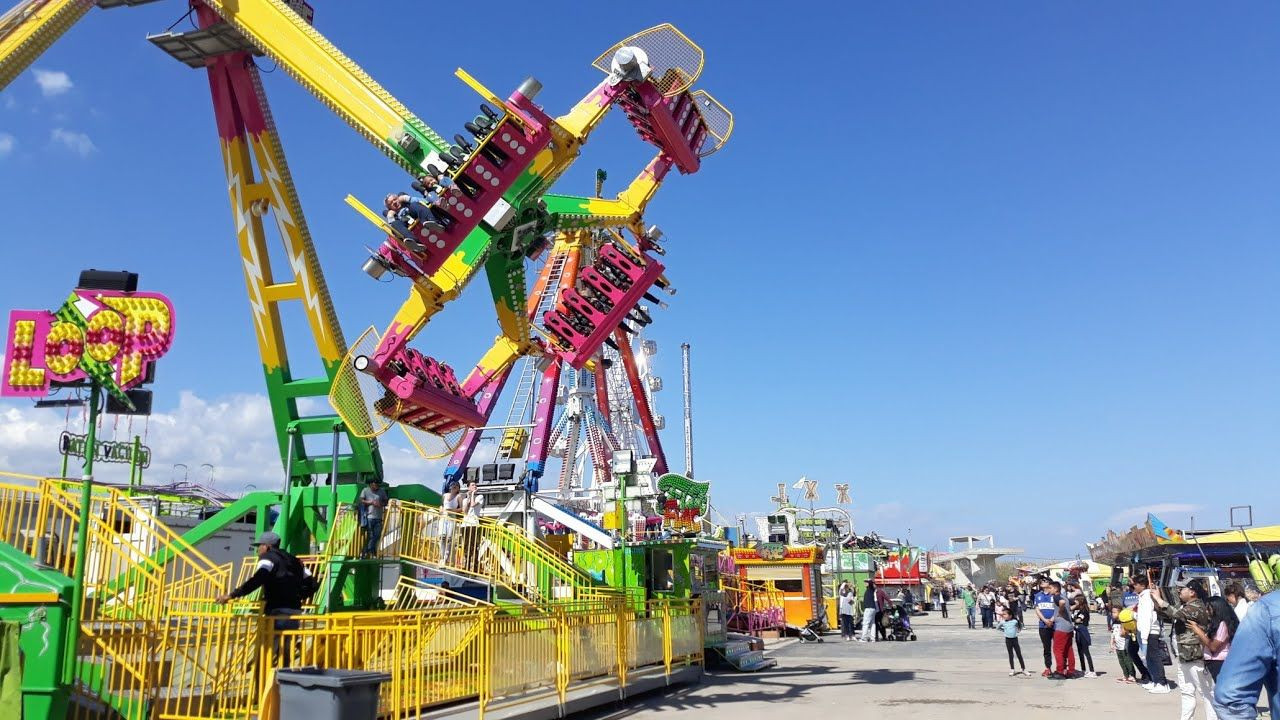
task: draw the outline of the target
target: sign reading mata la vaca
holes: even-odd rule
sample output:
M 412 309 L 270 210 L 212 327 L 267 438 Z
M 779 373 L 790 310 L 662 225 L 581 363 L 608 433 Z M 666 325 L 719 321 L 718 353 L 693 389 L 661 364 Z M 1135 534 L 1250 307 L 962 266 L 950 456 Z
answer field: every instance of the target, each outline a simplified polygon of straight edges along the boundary
M 95 379 L 105 390 L 131 406 L 124 392 L 142 383 L 148 376 L 151 365 L 171 348 L 175 327 L 173 306 L 165 296 L 156 293 L 85 289 L 75 289 L 57 311 L 15 310 L 10 313 L 3 373 L 0 377 L 0 396 L 42 397 L 48 394 L 52 385 Z

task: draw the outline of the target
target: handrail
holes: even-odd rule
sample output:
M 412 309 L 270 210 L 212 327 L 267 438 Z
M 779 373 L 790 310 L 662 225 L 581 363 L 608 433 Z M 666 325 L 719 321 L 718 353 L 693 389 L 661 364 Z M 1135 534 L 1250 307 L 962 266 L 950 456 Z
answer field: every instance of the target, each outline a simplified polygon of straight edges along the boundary
M 379 552 L 407 558 L 506 587 L 527 601 L 541 603 L 574 599 L 589 589 L 595 595 L 609 594 L 609 589 L 598 586 L 586 573 L 569 564 L 548 547 L 524 533 L 522 529 L 487 518 L 466 515 L 408 501 L 393 501 L 387 510 Z
M 151 514 L 115 488 L 95 486 L 89 516 L 86 597 L 82 620 L 152 618 L 161 616 L 174 601 L 197 598 L 211 599 L 225 590 L 230 576 L 230 565 L 216 566 Z M 72 546 L 79 529 L 80 501 L 71 481 L 1 473 L 2 477 L 35 481 L 29 485 L 0 483 L 0 539 L 36 560 L 71 577 L 75 560 Z
M 455 607 L 475 607 L 486 606 L 490 604 L 475 598 L 438 585 L 407 576 L 400 576 L 393 590 L 393 599 L 389 606 L 390 610 L 422 610 Z

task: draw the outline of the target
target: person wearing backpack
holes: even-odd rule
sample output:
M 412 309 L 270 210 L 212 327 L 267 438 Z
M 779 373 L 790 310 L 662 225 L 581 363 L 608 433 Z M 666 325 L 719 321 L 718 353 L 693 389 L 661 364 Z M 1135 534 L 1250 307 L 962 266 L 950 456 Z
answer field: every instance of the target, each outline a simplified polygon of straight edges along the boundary
M 233 598 L 245 597 L 261 587 L 264 615 L 283 617 L 275 621 L 275 630 L 295 629 L 300 626 L 297 620 L 288 620 L 289 616 L 302 614 L 302 606 L 318 589 L 319 583 L 296 557 L 282 550 L 280 535 L 269 531 L 261 534 L 255 544 L 258 561 L 254 573 L 240 586 L 216 599 L 219 604 L 224 604 Z

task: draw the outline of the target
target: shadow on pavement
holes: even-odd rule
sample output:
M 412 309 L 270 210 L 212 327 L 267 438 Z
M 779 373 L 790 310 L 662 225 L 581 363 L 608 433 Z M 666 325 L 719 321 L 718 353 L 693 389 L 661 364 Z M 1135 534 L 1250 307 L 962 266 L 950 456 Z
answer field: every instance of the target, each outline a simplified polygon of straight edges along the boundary
M 881 685 L 902 682 L 933 682 L 912 671 L 890 670 L 856 670 L 845 676 L 823 665 L 799 665 L 780 670 L 751 673 L 707 673 L 700 684 L 688 686 L 674 691 L 659 690 L 633 697 L 627 701 L 576 716 L 585 720 L 625 718 L 640 712 L 671 710 L 703 709 L 740 703 L 759 702 L 785 702 L 805 697 L 812 689 L 866 685 Z M 797 681 L 798 677 L 812 678 L 811 682 Z

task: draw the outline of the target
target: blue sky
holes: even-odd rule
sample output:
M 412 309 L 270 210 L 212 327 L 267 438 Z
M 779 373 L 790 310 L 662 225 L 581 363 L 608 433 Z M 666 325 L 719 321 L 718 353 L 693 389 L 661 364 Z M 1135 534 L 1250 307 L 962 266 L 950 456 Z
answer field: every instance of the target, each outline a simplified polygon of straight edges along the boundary
M 452 135 L 474 109 L 476 99 L 451 74 L 460 65 L 503 95 L 531 73 L 546 86 L 538 100 L 555 115 L 599 80 L 588 62 L 617 38 L 671 20 L 705 48 L 708 62 L 700 83 L 737 113 L 736 135 L 696 176 L 671 178 L 648 214 L 667 231 L 670 273 L 680 293 L 652 327 L 667 385 L 659 409 L 678 419 L 679 342 L 693 343 L 697 469 L 724 514 L 766 510 L 775 483 L 817 477 L 828 500 L 835 482 L 850 482 L 859 528 L 938 545 L 951 533 L 988 532 L 1037 556 L 1075 555 L 1086 541 L 1155 507 L 1172 524 L 1223 525 L 1231 504 L 1253 503 L 1258 521 L 1276 522 L 1280 348 L 1274 317 L 1280 280 L 1280 141 L 1278 6 L 1271 3 L 835 3 L 780 12 L 777 4 L 742 3 L 732 16 L 703 3 L 598 6 L 546 3 L 525 23 L 492 23 L 481 35 L 438 33 L 414 3 L 317 3 L 316 26 L 429 124 Z M 55 306 L 83 266 L 127 267 L 176 301 L 179 343 L 161 367 L 158 405 L 212 437 L 262 388 L 205 79 L 144 41 L 185 12 L 177 2 L 92 13 L 37 63 L 0 95 L 0 238 L 9 271 L 0 287 L 0 308 Z M 358 271 L 364 246 L 378 241 L 341 200 L 348 191 L 370 201 L 404 184 L 399 171 L 280 72 L 263 77 L 347 337 L 387 321 L 405 293 L 402 285 L 376 285 Z M 497 330 L 481 283 L 431 323 L 417 347 L 463 367 L 472 364 Z M 595 167 L 607 168 L 614 191 L 649 155 L 619 116 L 596 134 L 558 191 L 588 193 Z M 24 403 L 5 402 L 10 428 L 0 438 L 27 451 L 45 429 Z M 157 462 L 205 462 L 194 442 L 175 446 Z M 663 435 L 673 458 L 681 455 L 679 422 Z M 308 371 L 305 336 L 293 331 L 292 350 Z M 31 458 L 0 446 L 0 457 L 29 467 Z M 420 44 L 410 31 L 417 21 L 433 42 Z

